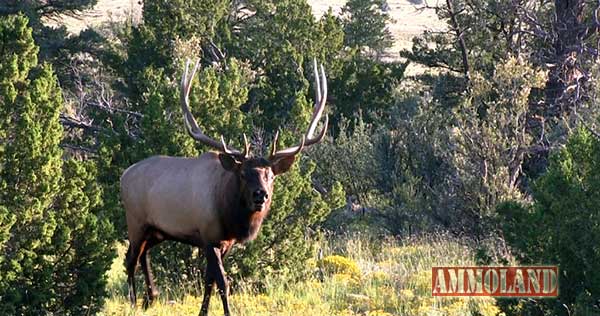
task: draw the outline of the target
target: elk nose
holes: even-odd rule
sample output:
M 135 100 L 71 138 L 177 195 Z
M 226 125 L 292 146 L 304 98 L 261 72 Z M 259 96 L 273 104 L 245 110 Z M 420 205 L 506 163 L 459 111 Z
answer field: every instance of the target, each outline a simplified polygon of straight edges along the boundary
M 268 195 L 266 191 L 262 189 L 259 189 L 253 192 L 253 197 L 255 201 L 260 201 L 260 202 L 264 201 L 268 199 Z

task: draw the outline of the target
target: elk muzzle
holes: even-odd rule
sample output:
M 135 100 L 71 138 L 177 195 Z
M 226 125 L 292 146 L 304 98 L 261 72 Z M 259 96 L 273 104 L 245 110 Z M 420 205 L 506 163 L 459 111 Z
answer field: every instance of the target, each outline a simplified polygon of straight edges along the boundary
M 269 197 L 268 192 L 261 188 L 254 191 L 252 195 L 253 199 L 254 210 L 257 211 L 263 210 L 262 209 Z

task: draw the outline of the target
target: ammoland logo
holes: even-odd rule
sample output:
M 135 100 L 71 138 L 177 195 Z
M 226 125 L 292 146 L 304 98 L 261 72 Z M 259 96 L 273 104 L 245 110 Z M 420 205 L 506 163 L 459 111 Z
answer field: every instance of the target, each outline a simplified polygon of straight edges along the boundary
M 520 267 L 432 267 L 432 296 L 493 296 L 516 297 L 554 297 L 558 296 L 558 266 L 524 266 Z

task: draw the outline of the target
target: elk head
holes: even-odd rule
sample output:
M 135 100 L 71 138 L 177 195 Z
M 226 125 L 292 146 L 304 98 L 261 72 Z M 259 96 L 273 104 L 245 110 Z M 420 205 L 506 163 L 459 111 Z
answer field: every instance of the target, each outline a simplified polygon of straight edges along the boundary
M 328 124 L 328 118 L 326 114 L 323 127 L 318 135 L 312 136 L 324 111 L 327 95 L 327 85 L 325 72 L 322 64 L 318 73 L 316 60 L 312 60 L 316 87 L 314 111 L 308 129 L 297 145 L 280 150 L 276 148 L 278 133 L 274 136 L 269 157 L 267 158 L 251 156 L 249 143 L 245 134 L 243 136 L 245 146 L 243 152 L 228 146 L 223 137 L 218 141 L 205 135 L 199 127 L 189 108 L 189 95 L 192 81 L 199 66 L 199 59 L 189 75 L 190 62 L 187 61 L 181 84 L 181 104 L 186 128 L 189 134 L 196 140 L 215 149 L 219 152 L 219 159 L 223 168 L 236 174 L 239 185 L 242 200 L 246 203 L 246 207 L 252 211 L 258 212 L 269 208 L 273 191 L 274 177 L 289 170 L 298 154 L 305 148 L 319 142 L 324 138 Z

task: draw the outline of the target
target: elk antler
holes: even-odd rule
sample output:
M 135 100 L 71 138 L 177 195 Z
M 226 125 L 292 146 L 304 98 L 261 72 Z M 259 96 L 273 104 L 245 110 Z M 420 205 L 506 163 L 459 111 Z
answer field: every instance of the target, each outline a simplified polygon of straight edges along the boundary
M 188 132 L 195 140 L 214 148 L 221 152 L 223 152 L 236 157 L 237 158 L 248 158 L 250 147 L 246 135 L 244 134 L 245 149 L 243 153 L 238 150 L 233 148 L 229 149 L 222 135 L 221 138 L 221 143 L 209 137 L 202 132 L 191 112 L 189 106 L 189 95 L 191 88 L 191 84 L 200 64 L 199 58 L 196 62 L 191 74 L 188 75 L 189 71 L 190 61 L 186 60 L 185 70 L 182 76 L 181 85 L 180 99 L 186 128 Z
M 275 136 L 272 145 L 271 154 L 269 159 L 272 160 L 288 156 L 292 156 L 297 154 L 304 148 L 322 141 L 326 132 L 328 124 L 328 116 L 326 115 L 322 130 L 317 136 L 313 138 L 313 134 L 322 115 L 325 107 L 327 96 L 327 86 L 326 75 L 322 63 L 320 66 L 320 79 L 318 74 L 316 58 L 313 61 L 313 69 L 315 80 L 315 105 L 310 123 L 306 134 L 302 136 L 301 142 L 298 145 L 277 151 L 276 146 L 278 134 L 277 132 Z

